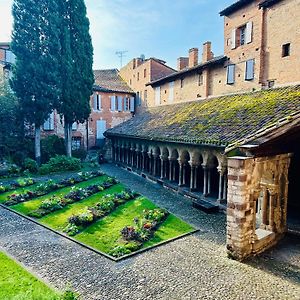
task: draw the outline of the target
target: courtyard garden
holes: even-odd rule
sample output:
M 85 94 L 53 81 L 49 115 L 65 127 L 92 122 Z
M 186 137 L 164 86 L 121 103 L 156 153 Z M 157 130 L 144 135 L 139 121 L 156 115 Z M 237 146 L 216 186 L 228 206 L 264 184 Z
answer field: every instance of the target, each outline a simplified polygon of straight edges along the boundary
M 48 175 L 48 179 L 36 182 L 33 178 L 17 180 L 9 185 L 0 184 L 0 203 L 5 206 L 42 224 L 76 241 L 84 244 L 114 259 L 119 259 L 143 250 L 195 231 L 193 227 L 171 214 L 166 210 L 158 207 L 148 199 L 136 191 L 131 190 L 116 179 L 107 175 L 100 171 L 89 171 L 67 176 L 61 179 L 52 179 Z

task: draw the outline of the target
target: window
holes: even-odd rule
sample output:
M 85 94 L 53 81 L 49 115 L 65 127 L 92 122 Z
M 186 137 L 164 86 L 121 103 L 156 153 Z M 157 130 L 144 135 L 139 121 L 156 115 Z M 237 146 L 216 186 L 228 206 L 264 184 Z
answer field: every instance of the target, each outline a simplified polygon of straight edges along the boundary
M 144 90 L 144 102 L 147 103 L 147 90 Z
M 79 137 L 73 137 L 72 140 L 72 150 L 77 150 L 81 148 L 81 138 Z
M 136 98 L 136 102 L 137 106 L 140 106 L 141 102 L 141 92 L 137 92 Z
M 180 81 L 180 86 L 182 89 L 184 85 L 184 81 L 183 77 Z
M 253 59 L 246 61 L 246 65 L 245 80 L 249 80 L 249 81 L 254 79 L 254 59 Z
M 130 112 L 134 113 L 135 111 L 135 99 L 136 98 L 132 97 L 130 99 Z
M 123 97 L 122 96 L 118 96 L 117 99 L 118 106 L 118 110 L 120 113 L 123 109 Z
M 246 34 L 246 25 L 243 25 L 245 26 L 240 26 L 242 27 L 238 28 L 238 36 L 239 34 L 238 39 L 239 43 L 237 44 L 240 46 L 245 44 Z
M 231 64 L 233 65 L 228 65 L 227 68 L 227 84 L 234 84 L 235 80 L 235 65 Z
M 111 103 L 111 111 L 115 111 L 116 109 L 116 96 L 112 96 L 110 97 Z
M 45 121 L 43 125 L 43 129 L 49 131 L 54 130 L 54 112 L 52 112 L 49 116 L 47 120 Z
M 155 90 L 155 105 L 158 105 L 156 106 L 160 105 L 160 87 L 156 87 Z
M 72 125 L 72 130 L 75 131 L 76 131 L 78 126 L 77 122 L 74 122 Z
M 128 97 L 127 96 L 124 100 L 124 111 L 129 111 L 130 109 L 130 98 Z
M 203 84 L 203 75 L 201 72 L 198 76 L 198 86 L 204 85 Z
M 132 79 L 130 79 L 130 85 L 132 85 Z
M 284 44 L 282 47 L 282 57 L 285 57 L 290 56 L 290 43 L 286 43 L 288 44 Z
M 139 81 L 139 71 L 137 74 L 137 81 Z
M 145 68 L 144 70 L 144 78 L 146 78 L 147 74 L 147 70 Z
M 102 107 L 101 99 L 101 95 L 97 94 L 94 94 L 94 98 L 93 101 L 94 101 L 93 105 L 93 109 L 96 111 L 100 111 Z

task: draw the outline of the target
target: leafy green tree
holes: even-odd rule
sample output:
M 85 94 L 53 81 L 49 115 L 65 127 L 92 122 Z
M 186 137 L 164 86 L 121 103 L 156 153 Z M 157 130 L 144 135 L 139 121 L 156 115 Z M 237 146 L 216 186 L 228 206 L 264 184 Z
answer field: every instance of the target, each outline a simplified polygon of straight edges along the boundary
M 90 115 L 90 97 L 94 80 L 92 65 L 93 65 L 93 49 L 91 39 L 89 32 L 89 21 L 87 17 L 86 7 L 83 0 L 60 0 L 60 11 L 63 18 L 63 22 L 61 28 L 61 68 L 62 80 L 63 84 L 62 88 L 62 92 L 58 109 L 59 113 L 63 116 L 64 120 L 66 151 L 68 156 L 72 156 L 71 142 L 72 144 L 72 123 L 77 122 L 84 123 Z
M 24 126 L 22 121 L 23 119 L 19 107 L 18 101 L 10 87 L 7 81 L 1 80 L 0 83 L 0 139 L 0 159 L 3 159 L 5 157 L 9 157 L 12 153 L 18 149 L 22 140 Z
M 60 44 L 60 26 L 61 18 L 59 13 L 57 0 L 14 0 L 13 9 L 14 24 L 12 38 L 12 50 L 16 57 L 16 62 L 13 71 L 13 76 L 11 85 L 17 96 L 26 121 L 34 125 L 35 131 L 35 157 L 38 164 L 40 164 L 41 156 L 41 126 L 48 117 L 49 113 L 56 107 L 60 93 L 60 53 L 61 49 Z

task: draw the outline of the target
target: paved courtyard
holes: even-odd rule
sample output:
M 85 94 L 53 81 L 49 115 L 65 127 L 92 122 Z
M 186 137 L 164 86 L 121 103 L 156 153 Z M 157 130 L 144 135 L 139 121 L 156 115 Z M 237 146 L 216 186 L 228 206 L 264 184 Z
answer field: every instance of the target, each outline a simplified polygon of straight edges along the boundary
M 245 263 L 240 263 L 227 258 L 225 249 L 226 233 L 225 215 L 221 214 L 209 215 L 192 208 L 190 201 L 164 189 L 160 186 L 112 165 L 105 165 L 101 168 L 108 174 L 116 176 L 125 184 L 143 194 L 159 205 L 165 208 L 201 230 L 195 234 L 156 248 L 118 263 L 113 262 L 80 246 L 21 217 L 0 207 L 0 247 L 21 262 L 29 269 L 42 278 L 58 288 L 63 288 L 68 284 L 81 293 L 83 299 L 193 299 L 295 299 L 300 300 L 300 238 L 288 236 L 275 248 L 256 258 L 252 258 Z

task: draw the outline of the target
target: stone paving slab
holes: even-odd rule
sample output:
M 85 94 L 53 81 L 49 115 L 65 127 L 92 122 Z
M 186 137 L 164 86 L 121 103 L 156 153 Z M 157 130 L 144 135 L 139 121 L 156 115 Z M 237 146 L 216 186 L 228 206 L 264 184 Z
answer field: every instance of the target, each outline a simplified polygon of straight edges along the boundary
M 208 215 L 193 208 L 190 201 L 143 179 L 111 165 L 104 165 L 103 170 L 109 175 L 113 175 L 120 179 L 124 184 L 140 192 L 159 205 L 166 208 L 189 223 L 200 229 L 200 232 L 164 245 L 118 263 L 111 261 L 11 212 L 0 207 L 0 247 L 37 274 L 57 288 L 63 288 L 68 284 L 81 293 L 84 300 L 95 299 L 127 299 L 131 300 L 146 299 L 168 299 L 172 300 L 191 299 L 218 299 L 223 300 L 246 299 L 276 299 L 299 300 L 300 290 L 300 241 L 286 239 L 277 247 L 256 258 L 251 259 L 245 263 L 240 263 L 227 258 L 225 248 L 225 218 L 224 214 Z

